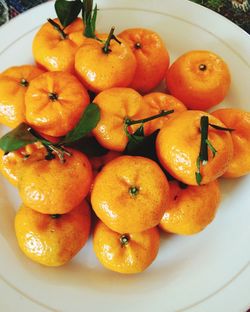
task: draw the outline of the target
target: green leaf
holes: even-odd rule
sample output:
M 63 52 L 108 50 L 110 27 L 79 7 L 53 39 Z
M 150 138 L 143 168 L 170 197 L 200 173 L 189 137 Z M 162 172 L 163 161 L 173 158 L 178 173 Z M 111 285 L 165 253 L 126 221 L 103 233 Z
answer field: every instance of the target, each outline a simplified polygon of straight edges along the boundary
M 140 137 L 144 137 L 144 124 L 143 124 L 135 131 L 134 136 Z
M 56 0 L 55 5 L 55 10 L 60 22 L 64 28 L 68 26 L 70 24 L 76 19 L 80 12 L 82 8 L 82 2 L 79 0 L 70 1 L 64 0 Z
M 82 16 L 85 23 L 86 21 L 86 19 L 92 14 L 93 6 L 93 0 L 83 0 L 82 5 Z
M 217 152 L 217 151 L 209 140 L 207 138 L 206 142 L 208 146 L 212 153 L 213 157 L 214 158 Z
M 142 140 L 135 143 L 133 143 L 129 141 L 123 154 L 127 155 L 136 156 L 140 156 L 148 158 L 154 161 L 159 165 L 166 176 L 168 180 L 173 180 L 173 178 L 163 167 L 159 161 L 157 155 L 155 145 L 157 136 L 160 130 L 157 130 L 148 136 L 144 136 Z M 137 135 L 140 131 L 141 131 L 139 127 Z
M 38 140 L 35 136 L 30 133 L 30 126 L 22 122 L 19 126 L 14 129 L 3 136 L 0 140 L 0 148 L 7 153 L 13 151 L 17 150 L 22 147 L 26 146 L 27 144 L 31 144 L 38 141 Z
M 73 130 L 69 132 L 66 136 L 60 143 L 61 144 L 66 144 L 77 141 L 78 140 L 85 136 L 96 127 L 100 119 L 100 110 L 98 106 L 94 103 L 90 103 L 85 110 L 79 122 Z
M 84 35 L 85 36 L 89 38 L 96 38 L 95 32 L 96 28 L 97 10 L 98 12 L 97 6 L 96 4 L 92 13 L 93 3 L 93 1 L 91 0 L 85 0 L 83 4 L 83 6 L 82 15 L 85 26 Z
M 227 128 L 223 127 L 213 124 L 209 123 L 209 127 L 210 126 L 217 130 L 226 131 L 228 131 L 231 132 L 236 130 L 232 128 Z
M 129 140 L 126 147 L 124 151 L 124 154 L 128 155 L 137 156 L 144 156 L 150 158 L 154 158 L 156 157 L 154 145 L 155 143 L 156 137 L 159 131 L 155 131 L 154 133 L 149 136 L 144 136 L 144 134 L 143 125 L 141 125 L 133 135 L 129 134 L 128 136 Z M 148 157 L 153 151 L 152 157 Z
M 135 132 L 134 134 L 130 134 L 127 130 L 126 133 L 127 135 L 129 140 L 126 147 L 125 152 L 127 153 L 131 153 L 136 150 L 140 147 L 144 140 L 145 139 L 144 134 L 144 128 L 143 123 Z

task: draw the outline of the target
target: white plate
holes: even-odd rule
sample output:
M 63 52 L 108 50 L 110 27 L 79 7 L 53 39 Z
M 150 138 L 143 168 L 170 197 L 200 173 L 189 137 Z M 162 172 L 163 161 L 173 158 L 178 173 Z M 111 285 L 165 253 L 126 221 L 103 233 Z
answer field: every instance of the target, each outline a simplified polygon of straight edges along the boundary
M 232 181 L 222 181 L 223 199 L 215 221 L 205 230 L 198 235 L 187 237 L 164 235 L 159 255 L 151 267 L 142 274 L 131 276 L 118 275 L 101 268 L 92 251 L 91 241 L 72 262 L 62 268 L 46 268 L 31 262 L 19 251 L 14 234 L 13 225 L 14 214 L 19 205 L 18 192 L 1 179 L 0 184 L 0 248 L 1 252 L 0 263 L 0 311 L 14 311 L 18 308 L 22 311 L 116 311 L 165 311 L 224 311 L 231 312 L 246 311 L 250 303 L 249 296 L 250 270 L 248 265 L 250 256 L 249 242 L 250 236 L 249 218 L 250 187 L 250 176 Z M 200 6 L 184 0 L 153 0 L 136 1 L 128 0 L 98 0 L 99 7 L 98 28 L 107 32 L 112 25 L 116 25 L 117 32 L 128 27 L 140 26 L 153 29 L 162 35 L 170 52 L 172 60 L 186 51 L 194 49 L 206 49 L 214 51 L 223 57 L 229 65 L 232 75 L 232 87 L 223 105 L 243 108 L 249 110 L 250 89 L 249 84 L 249 64 L 250 46 L 249 37 L 245 32 L 224 18 Z M 32 63 L 31 46 L 32 39 L 39 26 L 49 17 L 54 17 L 53 3 L 49 2 L 23 14 L 0 29 L 0 71 L 11 66 Z

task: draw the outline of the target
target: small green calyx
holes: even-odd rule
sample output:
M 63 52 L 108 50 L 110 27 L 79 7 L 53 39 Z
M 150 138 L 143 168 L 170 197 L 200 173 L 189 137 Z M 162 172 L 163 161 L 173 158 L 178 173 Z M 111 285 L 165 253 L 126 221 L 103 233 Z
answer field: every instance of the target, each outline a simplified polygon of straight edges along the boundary
M 130 187 L 129 190 L 129 194 L 133 197 L 135 197 L 137 194 L 138 196 L 139 190 L 140 189 L 134 186 L 132 187 Z
M 29 86 L 29 82 L 25 79 L 23 77 L 20 81 L 20 85 L 23 87 L 28 87 Z
M 50 215 L 52 219 L 59 219 L 61 216 L 61 214 L 52 214 Z
M 130 238 L 128 234 L 124 234 L 120 236 L 120 242 L 122 247 L 126 247 L 124 246 L 128 245 Z
M 199 70 L 204 71 L 206 71 L 207 67 L 205 64 L 200 64 L 199 66 Z
M 134 44 L 134 48 L 137 49 L 141 49 L 142 47 L 140 42 L 137 42 Z
M 47 94 L 49 95 L 48 96 L 50 100 L 54 101 L 58 100 L 58 94 L 56 93 L 51 92 Z

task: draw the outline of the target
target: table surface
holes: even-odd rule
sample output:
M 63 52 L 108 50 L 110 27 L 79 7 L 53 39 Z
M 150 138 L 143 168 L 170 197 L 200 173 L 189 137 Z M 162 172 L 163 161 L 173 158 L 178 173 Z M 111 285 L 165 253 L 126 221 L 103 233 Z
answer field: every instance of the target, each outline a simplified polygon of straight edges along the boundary
M 204 6 L 222 15 L 229 19 L 250 34 L 250 0 L 189 0 Z M 0 25 L 19 14 L 37 5 L 49 0 L 0 0 Z M 8 6 L 8 12 L 6 11 Z M 4 2 L 6 6 L 4 7 Z M 4 15 L 4 10 L 6 14 Z

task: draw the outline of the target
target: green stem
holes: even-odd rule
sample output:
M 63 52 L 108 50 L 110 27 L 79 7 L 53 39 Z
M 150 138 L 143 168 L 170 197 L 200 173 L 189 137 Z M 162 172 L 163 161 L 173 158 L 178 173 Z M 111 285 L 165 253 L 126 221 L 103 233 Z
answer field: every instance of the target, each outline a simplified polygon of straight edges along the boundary
M 53 27 L 54 29 L 58 31 L 61 37 L 62 40 L 67 39 L 67 35 L 64 31 L 60 26 L 60 25 L 56 23 L 56 22 L 49 18 L 48 21 Z
M 52 144 L 48 144 L 50 145 L 47 145 L 47 149 L 48 148 L 55 153 L 58 157 L 61 163 L 64 163 L 65 161 L 65 155 L 69 157 L 73 155 L 62 147 L 56 147 L 56 146 Z
M 136 124 L 143 124 L 145 123 L 153 120 L 170 114 L 174 112 L 174 110 L 170 110 L 166 111 L 167 110 L 163 110 L 158 114 L 154 115 L 144 119 L 136 120 L 132 120 L 128 118 L 125 119 L 125 124 L 126 126 L 130 126 Z
M 109 54 L 111 51 L 110 47 L 110 43 L 112 39 L 116 41 L 117 43 L 121 44 L 121 43 L 116 37 L 114 34 L 114 32 L 115 28 L 113 27 L 112 27 L 108 36 L 107 40 L 106 40 L 103 48 L 103 52 L 106 54 Z
M 209 125 L 213 127 L 219 128 L 221 128 L 217 130 L 226 130 L 226 128 L 222 128 L 215 125 L 210 124 L 208 116 L 202 116 L 200 120 L 201 141 L 200 146 L 200 151 L 197 160 L 197 165 L 196 163 L 197 168 L 197 172 L 195 173 L 196 177 L 196 181 L 199 186 L 202 180 L 202 176 L 200 172 L 200 164 L 205 165 L 208 161 L 208 147 L 212 152 L 214 158 L 217 152 L 217 151 L 209 140 L 208 137 L 208 131 Z
M 47 150 L 48 152 L 47 156 L 44 158 L 47 160 L 51 160 L 55 158 L 53 153 L 55 153 L 58 157 L 61 163 L 63 163 L 67 160 L 65 160 L 65 155 L 69 157 L 72 156 L 71 153 L 66 150 L 63 146 L 58 144 L 54 144 L 46 140 L 33 129 L 31 127 L 28 131 L 35 137 L 37 138 L 37 141 L 41 142 Z
M 208 134 L 208 124 L 209 126 L 208 116 L 202 116 L 200 122 L 201 139 L 200 150 L 199 154 L 200 160 L 201 161 L 203 165 L 207 163 L 208 159 L 208 148 L 207 144 Z

